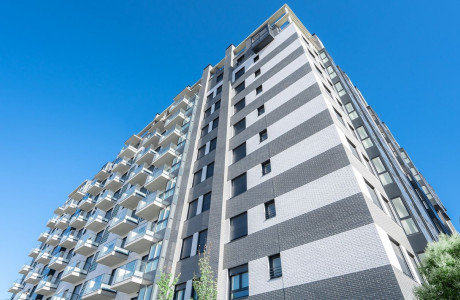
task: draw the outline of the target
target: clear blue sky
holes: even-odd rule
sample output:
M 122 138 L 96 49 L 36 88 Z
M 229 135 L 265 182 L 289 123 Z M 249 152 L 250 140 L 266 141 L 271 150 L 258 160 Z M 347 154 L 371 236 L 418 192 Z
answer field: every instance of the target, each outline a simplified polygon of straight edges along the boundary
M 162 111 L 185 86 L 197 82 L 205 66 L 220 62 L 229 43 L 237 44 L 280 7 L 283 1 L 161 1 L 7 1 L 0 1 L 0 153 L 3 163 L 0 169 L 0 197 L 2 245 L 0 249 L 0 297 L 5 298 L 10 284 L 19 277 L 18 270 L 25 261 L 39 234 L 46 230 L 45 224 L 54 209 L 65 201 L 68 194 L 86 178 L 91 178 L 104 163 L 113 159 L 125 140 L 152 120 L 156 112 Z M 348 74 L 409 154 L 443 200 L 457 228 L 460 212 L 460 206 L 457 194 L 460 141 L 458 118 L 459 111 L 458 82 L 460 36 L 458 32 L 460 2 L 454 1 L 435 4 L 431 1 L 296 1 L 287 2 L 310 31 L 318 34 L 336 61 Z

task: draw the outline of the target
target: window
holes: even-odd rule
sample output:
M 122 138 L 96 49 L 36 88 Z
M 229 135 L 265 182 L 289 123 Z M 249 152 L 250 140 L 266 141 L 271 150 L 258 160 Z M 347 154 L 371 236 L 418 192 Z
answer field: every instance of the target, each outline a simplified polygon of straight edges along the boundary
M 371 198 L 376 205 L 382 209 L 382 207 L 378 197 L 377 193 L 372 185 L 370 185 L 366 180 L 366 185 L 369 193 L 371 197 Z
M 267 220 L 276 216 L 276 211 L 275 200 L 270 200 L 264 204 L 265 208 L 265 219 L 267 219 Z
M 262 130 L 264 131 L 259 132 L 259 141 L 261 142 L 265 141 L 268 137 L 267 129 Z
M 395 221 L 396 221 L 395 215 L 394 215 L 390 202 L 389 204 L 389 200 L 382 196 L 382 199 L 385 206 L 387 210 L 390 217 Z
M 359 117 L 358 116 L 358 115 L 353 106 L 351 102 L 350 102 L 346 104 L 345 107 L 351 120 L 353 120 Z
M 261 106 L 257 109 L 258 113 L 258 117 L 259 116 L 265 113 L 265 109 L 263 104 L 262 106 Z
M 277 278 L 282 276 L 281 260 L 280 255 L 281 254 L 275 254 L 277 255 L 270 256 L 269 259 L 270 275 L 270 279 L 272 279 Z
M 193 238 L 193 236 L 191 236 L 184 239 L 183 240 L 181 252 L 181 259 L 184 259 L 190 257 L 192 244 Z
M 331 91 L 323 82 L 322 84 L 324 88 L 328 93 L 331 98 L 333 98 Z
M 216 83 L 218 83 L 223 80 L 223 71 L 222 73 L 218 75 L 216 79 Z
M 202 174 L 202 170 L 200 170 L 194 174 L 193 185 L 194 186 L 195 186 L 201 182 Z
M 261 70 L 259 69 L 255 71 L 255 77 L 257 77 L 261 74 Z
M 211 95 L 210 93 L 207 97 L 207 102 L 208 102 L 213 99 L 214 96 L 212 92 Z
M 363 126 L 361 126 L 356 129 L 363 145 L 366 149 L 373 146 L 373 144 L 366 131 Z
M 222 91 L 222 85 L 221 85 L 217 88 L 216 93 L 216 95 L 220 94 Z
M 237 66 L 241 65 L 243 63 L 245 56 L 244 54 L 240 56 L 237 60 Z
M 205 251 L 207 242 L 207 230 L 202 230 L 204 231 L 199 232 L 198 239 L 197 250 L 196 254 L 202 253 Z
M 212 127 L 211 131 L 212 130 L 218 127 L 219 119 L 220 118 L 217 118 L 213 120 L 212 123 Z
M 203 196 L 203 199 L 202 208 L 201 212 L 202 212 L 206 211 L 210 209 L 211 199 L 211 192 L 208 193 Z
M 334 86 L 336 90 L 340 97 L 341 96 L 342 96 L 346 94 L 346 93 L 343 87 L 340 82 L 337 82 Z
M 262 163 L 262 175 L 265 175 L 271 172 L 271 165 L 270 160 L 268 160 Z
M 246 173 L 242 173 L 244 174 L 238 176 L 233 179 L 232 180 L 232 195 L 233 197 L 238 195 L 246 191 L 247 189 L 247 177 Z
M 206 174 L 206 178 L 212 177 L 214 173 L 214 163 L 209 164 L 207 165 Z
M 241 121 L 237 122 L 234 126 L 234 135 L 236 135 L 243 131 L 246 128 L 245 119 L 244 117 Z
M 241 77 L 245 72 L 245 67 L 243 67 L 235 73 L 235 81 Z
M 386 185 L 392 183 L 393 181 L 390 176 L 388 172 L 386 172 L 385 166 L 384 166 L 379 157 L 374 157 L 376 158 L 371 159 L 372 163 L 374 166 L 378 174 L 378 176 L 383 185 Z
M 262 85 L 261 85 L 257 87 L 256 90 L 256 95 L 260 94 L 263 90 Z
M 393 249 L 397 257 L 399 263 L 403 272 L 403 273 L 412 278 L 414 278 L 413 277 L 408 266 L 406 259 L 405 259 L 401 248 L 398 243 L 397 243 L 391 239 L 390 239 Z
M 338 120 L 345 126 L 345 123 L 343 119 L 341 114 L 336 110 L 334 108 L 334 111 Z
M 374 172 L 370 163 L 369 159 L 367 157 L 363 156 L 365 164 L 365 165 L 370 172 L 374 174 Z
M 211 140 L 210 143 L 209 152 L 210 152 L 216 149 L 217 139 L 218 138 L 215 138 Z
M 233 161 L 234 163 L 238 161 L 246 156 L 246 143 L 244 143 L 233 149 Z
M 214 112 L 219 109 L 220 109 L 221 101 L 222 100 L 219 100 L 215 102 L 214 107 Z
M 201 133 L 201 137 L 205 136 L 208 132 L 209 126 L 209 124 L 207 125 L 206 126 L 202 128 Z
M 360 158 L 357 150 L 355 145 L 350 141 L 347 138 L 348 144 L 349 142 L 350 149 L 354 156 L 359 160 L 360 160 Z
M 234 113 L 236 113 L 243 109 L 245 106 L 245 98 L 243 98 L 234 105 Z
M 243 237 L 247 235 L 247 214 L 246 212 L 230 219 L 230 241 Z
M 400 220 L 401 224 L 407 235 L 408 235 L 419 232 L 419 231 L 415 223 L 411 217 L 402 200 L 399 196 L 391 200 L 395 208 L 396 212 Z
M 206 118 L 211 115 L 211 108 L 209 108 L 205 111 L 204 116 L 204 118 Z
M 258 61 L 259 59 L 259 55 L 256 55 L 253 60 L 254 62 L 254 63 Z
M 327 69 L 326 69 L 331 79 L 335 78 L 337 76 L 332 66 L 328 66 Z
M 197 159 L 199 159 L 205 155 L 206 145 L 203 146 L 198 149 L 198 155 Z
M 418 270 L 418 264 L 416 260 L 415 259 L 414 255 L 410 254 L 412 253 L 407 252 L 408 256 L 413 268 L 414 269 L 416 274 L 417 274 L 418 279 L 422 282 L 423 281 L 423 277 L 421 275 Z
M 329 60 L 324 52 L 323 52 L 321 53 L 320 54 L 320 58 L 321 58 L 323 63 L 325 63 L 329 61 Z
M 230 299 L 235 299 L 244 298 L 249 296 L 249 285 L 248 268 L 246 264 L 242 266 L 238 267 L 229 270 L 230 280 Z
M 237 94 L 244 90 L 245 88 L 245 82 L 243 81 L 242 83 L 238 85 L 235 89 L 236 94 Z
M 401 150 L 401 155 L 404 160 L 406 163 L 410 163 L 410 161 L 406 153 L 402 151 Z
M 185 300 L 185 293 L 186 287 L 181 285 L 180 287 L 176 287 L 176 291 L 175 291 L 173 300 Z
M 198 203 L 198 199 L 196 199 L 189 203 L 187 219 L 189 219 L 195 216 L 196 216 L 197 212 Z

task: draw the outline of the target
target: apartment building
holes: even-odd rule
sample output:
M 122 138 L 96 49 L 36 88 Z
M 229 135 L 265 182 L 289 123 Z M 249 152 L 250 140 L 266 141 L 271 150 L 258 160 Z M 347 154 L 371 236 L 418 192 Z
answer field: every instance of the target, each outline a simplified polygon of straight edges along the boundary
M 348 77 L 335 63 L 317 36 L 310 34 L 288 6 L 286 4 L 237 46 L 229 45 L 221 62 L 205 67 L 200 80 L 179 93 L 169 107 L 157 115 L 144 129 L 128 138 L 117 156 L 71 192 L 63 205 L 56 208 L 38 239 L 39 244 L 30 251 L 31 260 L 20 269 L 21 278 L 12 284 L 10 291 L 14 300 L 155 300 L 158 292 L 155 284 L 162 271 L 180 275 L 175 290 L 175 300 L 197 299 L 192 283 L 193 276 L 199 276 L 198 258 L 207 249 L 218 286 L 218 299 L 412 299 L 412 288 L 423 281 L 416 267 L 428 242 L 435 241 L 440 233 L 450 234 L 455 231 L 441 201 L 409 157 Z

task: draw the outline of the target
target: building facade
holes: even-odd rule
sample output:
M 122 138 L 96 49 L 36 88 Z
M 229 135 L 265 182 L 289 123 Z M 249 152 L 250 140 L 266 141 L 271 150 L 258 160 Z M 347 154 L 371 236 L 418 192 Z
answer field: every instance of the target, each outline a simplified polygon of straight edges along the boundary
M 173 103 L 141 131 L 131 136 L 113 161 L 104 165 L 100 171 L 73 191 L 63 205 L 55 209 L 45 231 L 38 238 L 39 243 L 30 253 L 31 261 L 20 269 L 21 278 L 11 286 L 12 300 L 102 300 L 157 299 L 156 283 L 162 271 L 179 276 L 174 299 L 196 299 L 191 280 L 199 275 L 198 258 L 206 248 L 217 280 L 218 299 L 412 299 L 412 288 L 424 281 L 415 269 L 427 243 L 436 240 L 440 233 L 450 234 L 455 231 L 439 198 L 389 131 L 347 76 L 335 63 L 317 36 L 309 33 L 288 6 L 284 5 L 238 46 L 230 45 L 219 64 L 206 66 L 200 80 L 177 95 Z

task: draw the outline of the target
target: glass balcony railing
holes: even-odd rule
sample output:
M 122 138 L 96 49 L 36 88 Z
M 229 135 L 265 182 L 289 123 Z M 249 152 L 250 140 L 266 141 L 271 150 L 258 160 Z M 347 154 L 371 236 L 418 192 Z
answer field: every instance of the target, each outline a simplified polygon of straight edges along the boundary
M 65 276 L 74 272 L 78 272 L 77 273 L 86 275 L 91 265 L 91 263 L 86 261 L 75 261 L 66 267 L 63 273 L 62 277 L 66 277 Z
M 88 213 L 84 211 L 81 211 L 79 212 L 70 219 L 70 224 L 71 224 L 77 220 L 86 221 L 89 219 L 87 217 Z
M 66 290 L 66 291 L 61 292 L 52 296 L 51 299 L 52 300 L 78 300 L 80 299 L 80 295 L 79 294 L 75 294 L 70 292 Z
M 29 292 L 27 291 L 22 291 L 18 293 L 17 293 L 13 299 L 14 300 L 25 300 L 29 299 Z
M 136 216 L 132 214 L 132 211 L 128 209 L 125 209 L 118 215 L 113 218 L 111 222 L 110 227 L 114 227 L 120 223 L 126 221 L 137 224 L 139 221 L 139 217 Z
M 146 222 L 130 232 L 127 237 L 126 240 L 126 244 L 129 244 L 145 236 L 152 236 L 154 235 L 154 231 L 155 223 L 150 222 Z
M 134 277 L 143 278 L 143 275 L 146 269 L 147 263 L 146 261 L 136 260 L 135 260 L 117 268 L 112 280 L 112 285 L 114 285 L 118 283 L 123 281 L 128 280 Z
M 75 241 L 79 238 L 78 234 L 79 234 L 77 230 L 69 230 L 64 233 L 61 238 L 61 242 L 68 240 L 71 241 Z
M 111 254 L 113 251 L 127 255 L 129 254 L 129 251 L 125 249 L 124 248 L 124 241 L 121 239 L 116 239 L 111 242 L 107 244 L 102 247 L 102 250 L 99 255 L 98 260 L 106 256 Z
M 186 113 L 184 109 L 181 109 L 177 111 L 168 117 L 168 118 L 165 122 L 165 126 L 166 126 L 177 117 L 177 116 L 182 115 L 183 118 L 185 118 L 185 113 Z
M 59 282 L 60 281 L 55 278 L 50 278 L 52 279 L 42 279 L 37 286 L 36 291 L 38 291 L 43 288 L 52 289 L 56 289 L 58 285 Z
M 159 206 L 163 206 L 161 197 L 160 199 L 155 191 L 151 193 L 149 195 L 148 193 L 147 197 L 140 201 L 139 202 L 137 207 L 137 211 L 139 211 L 148 206 L 151 204 L 156 202 Z
M 160 143 L 165 140 L 172 134 L 175 132 L 180 136 L 181 134 L 181 126 L 176 124 L 176 125 L 167 130 L 162 136 L 162 138 L 160 138 Z
M 86 244 L 96 247 L 98 246 L 101 238 L 97 238 L 96 234 L 90 233 L 86 234 L 77 242 L 75 249 L 76 249 Z
M 87 295 L 97 291 L 101 289 L 103 289 L 107 291 L 111 291 L 115 293 L 115 291 L 110 288 L 111 275 L 107 274 L 102 274 L 100 275 L 87 281 L 85 288 L 83 291 L 82 296 L 84 297 Z

